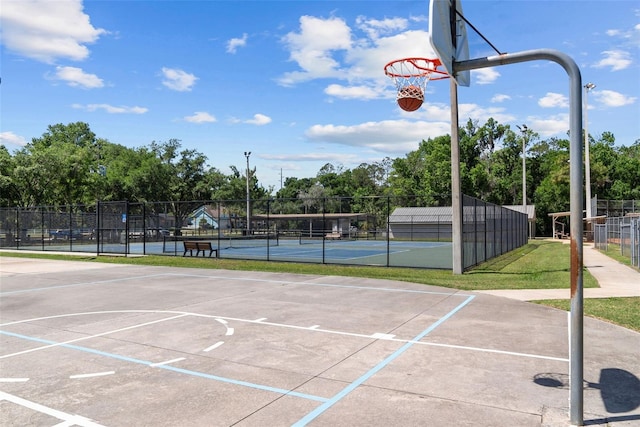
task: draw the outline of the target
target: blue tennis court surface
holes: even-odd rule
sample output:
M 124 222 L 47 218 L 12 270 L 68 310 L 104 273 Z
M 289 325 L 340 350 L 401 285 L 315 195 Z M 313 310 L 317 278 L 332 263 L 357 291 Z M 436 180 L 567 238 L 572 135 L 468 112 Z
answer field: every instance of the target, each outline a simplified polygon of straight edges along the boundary
M 415 267 L 449 269 L 452 265 L 452 251 L 450 242 L 417 241 L 403 240 L 335 240 L 287 238 L 271 239 L 215 239 L 203 240 L 211 243 L 213 248 L 217 249 L 220 258 L 327 263 L 384 266 Z M 149 242 L 131 241 L 126 243 L 100 243 L 100 253 L 161 255 L 170 256 L 184 256 L 183 240 L 168 239 L 164 241 Z M 97 252 L 97 245 L 94 241 L 61 245 L 47 245 L 45 251 L 62 251 Z

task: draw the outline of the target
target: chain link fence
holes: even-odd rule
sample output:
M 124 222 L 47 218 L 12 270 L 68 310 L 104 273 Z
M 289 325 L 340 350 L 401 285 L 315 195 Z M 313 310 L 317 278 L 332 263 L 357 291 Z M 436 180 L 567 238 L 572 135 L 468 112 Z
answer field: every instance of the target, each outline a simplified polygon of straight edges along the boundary
M 124 201 L 56 207 L 0 208 L 0 247 L 25 250 L 80 252 L 103 254 L 185 256 L 184 241 L 208 241 L 221 258 L 249 259 L 273 261 L 452 269 L 452 239 L 451 206 L 428 206 L 418 197 L 342 197 L 338 198 L 302 198 L 290 199 L 189 201 L 134 203 Z M 527 243 L 527 218 L 525 214 L 463 196 L 463 264 L 467 268 L 514 249 Z
M 596 249 L 605 250 L 612 248 L 619 248 L 621 255 L 630 258 L 631 265 L 640 268 L 640 215 L 636 214 L 632 214 L 624 217 L 606 218 L 606 223 L 595 225 L 594 238 L 594 245 Z

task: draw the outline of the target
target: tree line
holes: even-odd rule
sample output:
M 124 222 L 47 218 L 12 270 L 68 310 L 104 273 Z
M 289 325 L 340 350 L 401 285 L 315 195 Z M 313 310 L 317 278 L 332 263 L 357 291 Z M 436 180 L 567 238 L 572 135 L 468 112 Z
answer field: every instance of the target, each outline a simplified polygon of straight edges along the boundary
M 21 207 L 95 204 L 96 200 L 106 201 L 127 200 L 135 202 L 205 200 L 243 200 L 246 196 L 246 172 L 232 165 L 227 173 L 207 164 L 207 157 L 196 150 L 182 148 L 180 140 L 172 139 L 135 148 L 126 147 L 96 136 L 86 122 L 49 125 L 44 134 L 11 154 L 4 145 L 0 146 L 0 205 Z M 463 193 L 500 205 L 522 205 L 522 153 L 525 146 L 527 203 L 536 205 L 539 234 L 548 235 L 551 231 L 547 212 L 569 211 L 569 140 L 557 138 L 542 139 L 531 129 L 524 127 L 516 131 L 489 118 L 483 125 L 469 119 L 460 130 L 461 187 Z M 270 198 L 300 200 L 311 208 L 314 202 L 323 198 L 381 196 L 414 197 L 424 206 L 444 205 L 449 202 L 451 181 L 450 152 L 450 135 L 444 135 L 421 141 L 418 148 L 402 157 L 361 164 L 352 169 L 326 163 L 313 178 L 286 178 L 282 189 L 266 188 L 258 180 L 254 169 L 249 171 L 250 197 L 254 200 Z M 616 145 L 613 133 L 605 132 L 598 137 L 589 136 L 592 194 L 601 199 L 640 199 L 640 138 L 628 146 Z

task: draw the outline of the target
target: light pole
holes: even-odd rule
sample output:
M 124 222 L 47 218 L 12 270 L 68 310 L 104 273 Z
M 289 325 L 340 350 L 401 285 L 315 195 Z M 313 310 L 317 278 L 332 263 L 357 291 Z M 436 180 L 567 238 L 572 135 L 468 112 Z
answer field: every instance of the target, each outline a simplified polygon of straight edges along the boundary
M 252 152 L 244 152 L 246 159 L 247 164 L 246 169 L 246 212 L 247 216 L 246 231 L 247 237 L 250 233 L 250 198 L 249 175 L 250 171 L 249 166 L 249 158 Z
M 517 125 L 518 129 L 522 132 L 522 200 L 522 204 L 525 208 L 527 204 L 526 195 L 526 143 L 528 127 L 525 123 L 521 126 Z
M 586 215 L 588 222 L 592 216 L 591 201 L 591 191 L 590 168 L 590 145 L 588 129 L 588 92 L 597 86 L 590 82 L 585 85 L 584 110 L 584 116 L 585 160 L 586 197 Z

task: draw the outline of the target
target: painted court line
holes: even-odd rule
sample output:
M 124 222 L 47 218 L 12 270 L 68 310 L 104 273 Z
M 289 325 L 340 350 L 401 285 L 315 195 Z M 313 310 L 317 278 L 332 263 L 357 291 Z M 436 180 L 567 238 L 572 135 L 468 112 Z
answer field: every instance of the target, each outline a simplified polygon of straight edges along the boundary
M 12 383 L 25 382 L 29 381 L 29 378 L 0 378 L 0 383 Z
M 390 340 L 394 338 L 396 336 L 393 334 L 379 333 L 375 333 L 369 336 L 372 338 L 377 339 Z
M 566 362 L 568 359 L 558 357 L 483 348 L 477 347 L 463 346 L 452 344 L 434 343 L 421 341 L 417 342 L 413 342 L 410 340 L 384 336 L 384 334 L 374 337 L 370 334 L 355 333 L 325 329 L 320 329 L 318 324 L 310 327 L 271 322 L 266 322 L 266 318 L 259 318 L 255 320 L 239 318 L 225 317 L 195 313 L 172 311 L 146 310 L 123 310 L 121 311 L 112 311 L 96 312 L 76 313 L 28 319 L 11 322 L 1 325 L 0 327 L 12 325 L 56 318 L 100 314 L 106 313 L 110 314 L 117 313 L 156 313 L 177 314 L 176 316 L 149 322 L 146 324 L 160 322 L 186 316 L 219 319 L 226 322 L 231 321 L 276 327 L 332 334 L 362 338 L 386 340 L 404 343 L 411 342 L 418 345 L 435 346 L 457 349 L 508 355 L 520 357 L 544 359 L 549 360 Z M 0 359 L 38 350 L 54 347 L 54 344 L 7 355 L 0 356 Z M 110 331 L 104 333 L 81 338 L 58 344 L 59 345 L 65 344 L 113 333 L 115 331 Z M 123 329 L 129 329 L 146 325 L 145 324 L 131 326 Z M 457 294 L 453 295 L 454 296 L 464 296 L 468 297 L 471 295 Z M 11 333 L 0 331 L 0 334 L 9 334 Z
M 152 363 L 148 366 L 152 367 L 156 367 L 168 365 L 181 361 L 186 360 L 186 358 L 182 357 L 178 358 L 177 358 L 166 361 L 154 363 Z
M 77 379 L 88 378 L 106 376 L 115 374 L 115 371 L 107 371 L 105 372 L 101 372 L 84 374 L 70 375 L 69 378 L 72 379 Z
M 285 389 L 223 377 L 176 367 L 169 365 L 156 365 L 155 368 L 160 369 L 164 369 L 170 371 L 231 384 L 295 397 L 321 402 L 327 402 L 326 398 Z M 142 365 L 150 367 L 153 363 L 152 362 L 93 349 L 91 348 L 68 344 L 57 343 L 49 340 L 4 331 L 0 331 L 0 334 L 8 335 L 26 340 L 50 344 L 50 346 L 60 346 L 66 348 L 106 357 L 118 360 Z
M 19 290 L 12 291 L 0 292 L 0 296 L 11 295 L 15 294 L 32 292 L 52 290 L 57 290 L 63 288 L 85 286 L 92 286 L 106 284 L 110 284 L 122 281 L 133 280 L 141 280 L 158 277 L 164 276 L 167 274 L 153 274 L 155 275 L 150 275 L 131 277 L 122 278 L 99 281 L 77 283 L 75 284 L 58 285 L 47 287 L 36 288 Z
M 208 352 L 213 350 L 219 347 L 224 344 L 224 341 L 220 341 L 203 350 L 204 352 Z
M 78 415 L 73 415 L 33 402 L 5 392 L 0 391 L 0 402 L 4 400 L 29 409 L 38 412 L 45 414 L 63 421 L 64 423 L 57 424 L 61 426 L 100 427 L 105 427 L 89 419 Z
M 181 314 L 179 315 L 135 325 L 88 336 L 53 344 L 26 350 L 10 354 L 0 356 L 0 359 L 8 358 L 50 348 L 90 339 L 102 336 L 137 328 L 154 324 L 187 316 L 189 314 Z M 0 331 L 0 334 L 16 336 L 6 331 Z M 40 319 L 46 319 L 45 317 Z
M 463 294 L 456 291 L 452 292 L 431 291 L 408 289 L 400 289 L 381 287 L 361 286 L 345 285 L 326 283 L 316 283 L 308 280 L 304 281 L 295 281 L 262 279 L 247 277 L 234 277 L 196 274 L 174 273 L 166 273 L 170 276 L 187 277 L 193 277 L 207 279 L 212 279 L 236 281 L 259 282 L 263 283 L 280 285 L 285 284 L 289 285 L 310 286 L 337 288 L 365 290 L 369 290 L 377 292 L 406 293 L 413 293 L 429 295 L 457 296 L 464 297 L 470 296 L 470 294 Z
M 413 345 L 413 342 L 420 340 L 446 321 L 473 300 L 475 296 L 471 295 L 464 301 L 429 327 L 416 336 L 412 341 L 405 344 L 366 373 L 339 392 L 332 398 L 327 401 L 298 421 L 293 426 L 300 427 L 305 426 L 341 400 L 358 387 L 401 355 Z

